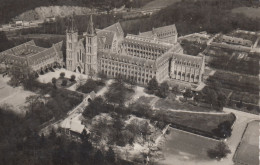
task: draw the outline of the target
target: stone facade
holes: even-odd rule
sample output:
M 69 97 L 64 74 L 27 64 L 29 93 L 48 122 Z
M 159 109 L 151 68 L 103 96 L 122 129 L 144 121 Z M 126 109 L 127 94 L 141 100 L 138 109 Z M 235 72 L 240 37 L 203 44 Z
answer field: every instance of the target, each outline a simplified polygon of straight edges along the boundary
M 13 68 L 14 67 L 18 69 L 30 68 L 32 71 L 37 72 L 44 72 L 50 68 L 54 66 L 63 66 L 63 59 L 62 46 L 63 42 L 60 42 L 56 44 L 53 44 L 53 46 L 49 48 L 44 48 L 36 46 L 33 40 L 17 46 L 0 53 L 0 62 L 1 66 L 6 68 L 7 69 Z
M 77 30 L 73 25 L 73 21 L 71 21 L 71 25 L 67 31 L 67 51 L 66 66 L 68 70 L 75 71 L 80 71 L 85 74 L 89 75 L 95 73 L 100 72 L 112 78 L 119 76 L 132 80 L 140 84 L 146 85 L 154 76 L 159 83 L 160 83 L 170 78 L 193 83 L 199 83 L 202 79 L 202 75 L 204 72 L 204 57 L 196 57 L 183 54 L 183 49 L 177 41 L 177 31 L 175 25 L 165 26 L 166 27 L 155 28 L 151 31 L 146 32 L 136 35 L 128 34 L 124 38 L 124 33 L 119 23 L 114 24 L 104 29 L 94 29 L 94 28 L 91 16 L 87 32 L 83 33 L 84 38 L 79 39 Z M 174 74 L 181 72 L 181 76 Z M 94 73 L 89 71 L 94 70 Z

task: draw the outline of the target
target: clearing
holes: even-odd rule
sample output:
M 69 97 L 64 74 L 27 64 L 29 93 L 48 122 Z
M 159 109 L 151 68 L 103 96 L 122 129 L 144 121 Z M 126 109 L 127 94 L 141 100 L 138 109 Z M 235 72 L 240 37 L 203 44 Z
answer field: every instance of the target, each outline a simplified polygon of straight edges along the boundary
M 5 104 L 11 105 L 13 110 L 17 113 L 22 114 L 26 113 L 25 112 L 22 107 L 25 106 L 26 97 L 31 96 L 29 95 L 34 95 L 35 93 L 29 91 L 25 91 L 22 87 L 16 87 L 14 88 L 8 85 L 7 83 L 10 79 L 8 76 L 2 77 L 2 75 L 0 75 L 0 105 L 7 105 Z

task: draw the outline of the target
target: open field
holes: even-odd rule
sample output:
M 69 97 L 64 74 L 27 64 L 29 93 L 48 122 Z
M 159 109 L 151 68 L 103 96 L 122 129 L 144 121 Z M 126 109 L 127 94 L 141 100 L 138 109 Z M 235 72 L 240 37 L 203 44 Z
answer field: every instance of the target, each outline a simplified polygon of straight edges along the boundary
M 236 8 L 231 11 L 234 13 L 240 13 L 244 14 L 248 17 L 253 18 L 260 18 L 260 7 L 256 8 L 250 7 L 238 7 L 240 8 Z
M 182 0 L 154 0 L 148 3 L 143 7 L 141 8 L 144 9 L 150 9 L 157 8 L 166 7 L 177 2 L 179 2 Z
M 242 165 L 246 164 L 251 165 L 258 165 L 259 163 L 259 121 L 254 121 L 250 123 L 249 123 L 246 129 L 239 146 L 238 147 L 233 159 L 236 164 L 237 165 Z
M 160 148 L 162 148 L 162 153 L 164 156 L 164 160 L 160 160 L 157 164 L 166 165 L 172 165 L 173 163 L 177 165 L 188 165 L 201 164 L 207 162 L 209 165 L 212 161 L 207 155 L 207 150 L 213 148 L 218 142 L 219 141 L 199 136 L 185 132 L 172 128 L 168 130 L 170 130 L 170 134 L 166 136 L 166 140 Z
M 14 88 L 8 85 L 7 83 L 9 80 L 8 76 L 3 78 L 1 74 L 0 76 L 0 105 L 7 104 L 12 106 L 12 109 L 14 109 L 16 113 L 22 114 L 25 113 L 21 108 L 23 106 L 25 106 L 26 97 L 30 96 L 35 94 L 32 92 L 23 90 L 23 88 L 22 87 L 18 87 Z

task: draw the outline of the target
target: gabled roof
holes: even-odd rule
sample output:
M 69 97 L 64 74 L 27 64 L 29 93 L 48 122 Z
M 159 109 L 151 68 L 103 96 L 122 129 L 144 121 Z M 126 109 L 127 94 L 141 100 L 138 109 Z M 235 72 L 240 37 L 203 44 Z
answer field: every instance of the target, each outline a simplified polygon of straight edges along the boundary
M 104 30 L 99 31 L 97 32 L 98 40 L 98 47 L 100 48 L 104 48 L 106 44 L 107 45 L 112 45 L 112 43 L 115 37 L 116 33 L 112 31 Z
M 159 38 L 163 38 L 172 36 L 177 35 L 177 30 L 175 24 L 172 25 L 164 26 L 163 27 L 153 28 L 152 31 L 150 31 L 139 33 L 140 36 L 144 36 L 149 37 L 156 35 Z M 159 34 L 165 34 L 164 37 L 163 37 Z
M 123 29 L 122 28 L 119 22 L 118 22 L 114 24 L 108 27 L 107 27 L 104 29 L 103 30 L 111 31 L 116 32 L 117 37 L 123 37 L 124 35 Z
M 158 33 L 163 33 L 171 31 L 175 33 L 176 34 L 177 34 L 177 30 L 175 24 L 172 25 L 164 26 L 163 27 L 155 28 L 151 31 L 153 31 L 153 33 L 160 34 Z
M 183 61 L 190 62 L 192 64 L 197 64 L 201 66 L 203 62 L 203 57 L 199 56 L 195 56 L 184 54 L 177 53 L 173 53 L 172 56 L 172 58 L 178 61 Z
M 127 34 L 126 39 L 125 37 L 124 43 L 128 43 L 137 44 L 143 45 L 147 47 L 151 47 L 159 49 L 168 49 L 172 47 L 174 45 L 157 39 L 141 36 L 129 34 Z

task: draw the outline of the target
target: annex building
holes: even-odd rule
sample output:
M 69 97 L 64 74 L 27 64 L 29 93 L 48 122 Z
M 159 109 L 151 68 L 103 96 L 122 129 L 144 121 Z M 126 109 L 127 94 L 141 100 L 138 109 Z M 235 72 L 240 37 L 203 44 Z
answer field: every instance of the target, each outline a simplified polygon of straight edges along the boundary
M 83 35 L 83 38 L 79 38 L 77 29 L 74 25 L 74 20 L 72 19 L 66 33 L 66 68 L 69 70 L 89 75 L 92 75 L 100 72 L 112 78 L 119 75 L 123 77 L 134 81 L 139 84 L 147 84 L 154 76 L 159 83 L 171 79 L 193 83 L 200 83 L 203 77 L 205 61 L 204 56 L 194 56 L 183 54 L 183 50 L 181 46 L 177 41 L 178 35 L 175 25 L 171 25 L 152 29 L 151 31 L 145 32 L 138 35 L 129 34 L 125 35 L 119 22 L 103 29 L 95 29 L 92 20 L 92 16 L 90 16 L 90 20 L 86 31 Z
M 28 42 L 27 42 L 7 50 L 0 53 L 0 66 L 1 68 L 5 68 L 7 70 L 13 68 L 18 69 L 22 69 L 29 68 L 33 71 L 38 73 L 47 71 L 49 69 L 55 66 L 63 66 L 63 59 L 62 46 L 62 42 L 57 43 L 52 45 L 53 46 L 49 48 L 45 48 L 37 46 L 33 40 Z

